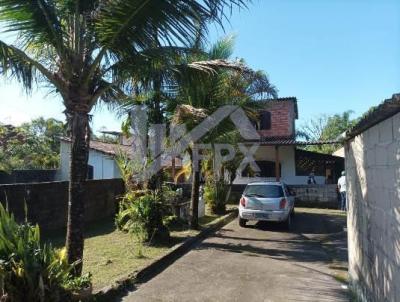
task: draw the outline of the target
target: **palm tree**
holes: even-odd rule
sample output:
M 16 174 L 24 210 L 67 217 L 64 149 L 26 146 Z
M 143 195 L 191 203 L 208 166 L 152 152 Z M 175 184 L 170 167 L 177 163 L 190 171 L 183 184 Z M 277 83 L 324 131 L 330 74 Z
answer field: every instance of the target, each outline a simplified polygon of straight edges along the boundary
M 81 261 L 83 253 L 84 193 L 84 186 L 87 175 L 88 149 L 90 138 L 90 112 L 98 101 L 109 103 L 119 100 L 125 96 L 126 87 L 125 82 L 126 74 L 120 72 L 120 67 L 126 62 L 133 62 L 138 66 L 160 55 L 157 51 L 161 45 L 186 46 L 197 33 L 197 27 L 209 21 L 217 21 L 220 25 L 225 15 L 224 7 L 233 5 L 244 6 L 246 0 L 178 0 L 174 1 L 162 0 L 68 0 L 0 0 L 0 19 L 3 28 L 17 38 L 13 45 L 0 40 L 0 72 L 16 79 L 27 91 L 31 90 L 34 83 L 44 83 L 49 86 L 63 98 L 71 142 L 71 153 L 68 218 L 66 245 L 69 262 Z M 82 265 L 76 267 L 76 274 L 80 274 Z M 142 54 L 143 50 L 149 51 L 147 57 Z
M 233 51 L 234 40 L 232 35 L 219 41 L 207 51 L 201 51 L 197 56 L 187 58 L 193 61 L 189 66 L 197 66 L 201 69 L 205 69 L 210 68 L 210 74 L 198 73 L 188 69 L 186 73 L 181 73 L 178 81 L 179 92 L 174 102 L 169 103 L 169 112 L 174 112 L 173 119 L 174 124 L 184 123 L 189 130 L 195 127 L 206 117 L 220 107 L 224 105 L 237 105 L 243 107 L 249 114 L 254 112 L 252 109 L 258 108 L 257 100 L 260 98 L 277 97 L 277 93 L 275 87 L 271 85 L 266 75 L 260 71 L 255 72 L 246 67 L 243 61 L 233 62 L 229 61 Z M 192 228 L 198 228 L 198 211 L 200 176 L 200 169 L 192 169 L 191 214 L 191 219 L 190 224 Z M 203 138 L 203 142 L 207 142 L 212 143 L 224 136 L 228 134 L 232 137 L 231 133 L 234 129 L 232 124 L 226 121 L 217 126 L 213 131 Z M 191 160 L 193 156 L 193 151 L 191 147 L 188 150 Z

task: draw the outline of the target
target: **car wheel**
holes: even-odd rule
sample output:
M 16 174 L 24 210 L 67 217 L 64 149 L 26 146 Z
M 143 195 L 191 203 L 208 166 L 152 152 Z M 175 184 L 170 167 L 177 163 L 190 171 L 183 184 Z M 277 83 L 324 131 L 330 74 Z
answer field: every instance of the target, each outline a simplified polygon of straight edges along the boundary
M 246 227 L 246 224 L 247 220 L 239 217 L 239 226 L 242 227 Z
M 292 220 L 295 216 L 295 209 L 293 208 L 290 215 L 292 216 Z
M 287 230 L 291 230 L 292 224 L 292 216 L 293 215 L 289 214 L 286 220 L 286 221 L 283 222 L 284 228 Z

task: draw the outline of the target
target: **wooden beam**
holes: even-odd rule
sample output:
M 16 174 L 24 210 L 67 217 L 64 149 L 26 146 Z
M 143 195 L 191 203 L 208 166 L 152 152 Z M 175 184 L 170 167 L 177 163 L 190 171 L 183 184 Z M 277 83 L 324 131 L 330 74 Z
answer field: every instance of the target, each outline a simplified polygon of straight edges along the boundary
M 280 173 L 280 164 L 279 149 L 279 145 L 276 145 L 275 148 L 275 169 L 276 181 L 280 181 L 281 176 Z

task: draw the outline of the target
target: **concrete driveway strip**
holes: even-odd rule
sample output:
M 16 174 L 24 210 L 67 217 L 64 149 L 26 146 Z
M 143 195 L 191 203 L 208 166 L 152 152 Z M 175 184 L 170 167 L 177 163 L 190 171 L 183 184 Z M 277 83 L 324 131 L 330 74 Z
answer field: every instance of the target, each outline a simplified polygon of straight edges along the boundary
M 137 289 L 119 300 L 127 302 L 136 301 L 164 302 L 175 301 L 318 301 L 349 301 L 346 290 L 342 289 L 342 285 L 330 275 L 328 266 L 330 259 L 318 243 L 309 240 L 299 234 L 285 232 L 280 227 L 260 224 L 251 224 L 246 228 L 240 228 L 235 220 L 216 233 L 199 244 L 192 250 L 147 283 L 139 285 Z M 295 227 L 308 222 L 299 217 L 296 221 Z

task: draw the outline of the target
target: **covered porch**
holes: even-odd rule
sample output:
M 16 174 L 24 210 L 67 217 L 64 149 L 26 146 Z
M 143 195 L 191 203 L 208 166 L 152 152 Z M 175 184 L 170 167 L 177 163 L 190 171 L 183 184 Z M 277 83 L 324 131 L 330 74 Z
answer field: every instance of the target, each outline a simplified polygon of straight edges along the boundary
M 316 141 L 308 142 L 291 139 L 264 139 L 256 143 L 260 145 L 254 156 L 256 162 L 260 169 L 259 172 L 253 172 L 249 166 L 239 175 L 238 174 L 233 184 L 245 184 L 256 181 L 283 181 L 290 185 L 301 185 L 306 184 L 310 173 L 314 173 L 314 177 L 317 184 L 328 184 L 335 183 L 341 172 L 344 168 L 344 159 L 333 155 L 308 151 L 298 148 L 302 146 L 330 144 L 338 144 L 338 141 Z

